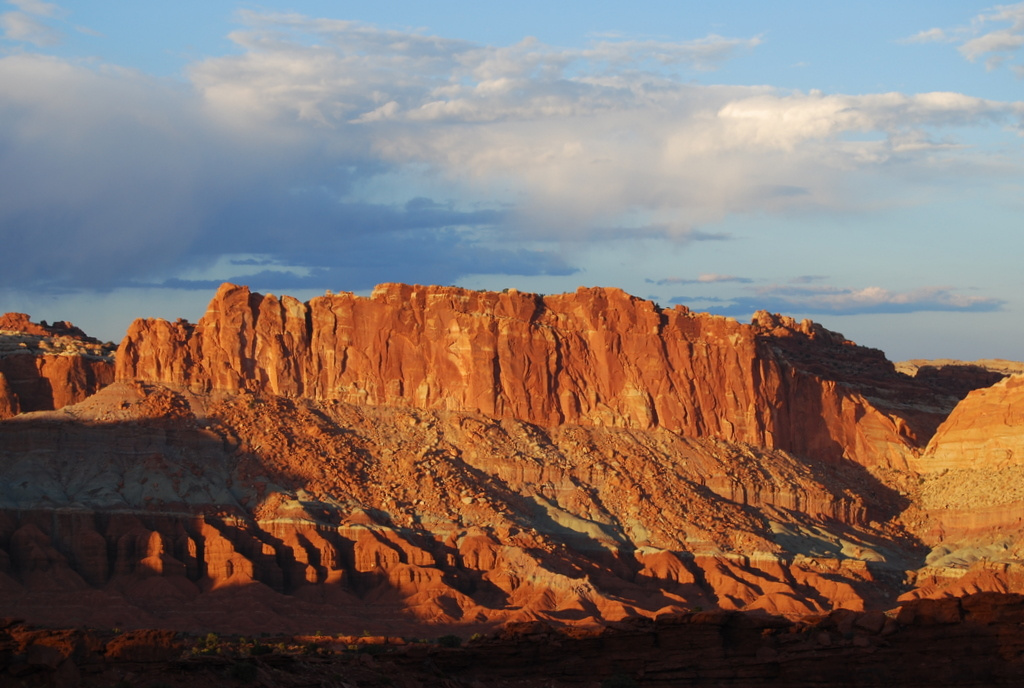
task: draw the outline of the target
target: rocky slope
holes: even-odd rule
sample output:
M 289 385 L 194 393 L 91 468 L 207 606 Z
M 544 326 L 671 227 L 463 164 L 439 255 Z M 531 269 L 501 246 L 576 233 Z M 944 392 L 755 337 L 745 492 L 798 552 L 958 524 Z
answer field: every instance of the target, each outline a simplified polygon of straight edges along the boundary
M 100 343 L 66 321 L 52 324 L 30 322 L 29 315 L 18 313 L 0 314 L 0 419 L 11 417 L 21 412 L 57 409 L 82 400 L 112 381 L 114 376 L 113 345 Z
M 958 377 L 955 386 L 898 373 L 881 352 L 856 345 L 815 324 L 759 312 L 751 325 L 677 308 L 668 311 L 615 290 L 587 289 L 560 296 L 476 292 L 453 288 L 381 285 L 370 298 L 333 294 L 304 303 L 224 284 L 199 323 L 136 320 L 117 351 L 116 382 L 77 403 L 0 422 L 0 610 L 44 623 L 252 632 L 269 630 L 435 634 L 454 627 L 466 634 L 507 623 L 596 624 L 707 609 L 759 611 L 794 616 L 838 610 L 881 610 L 915 598 L 993 590 L 1024 590 L 1017 497 L 1024 433 L 1019 413 L 991 411 L 1020 406 L 1018 377 L 961 397 L 985 379 Z M 984 492 L 994 479 L 1005 482 L 994 498 Z
M 902 498 L 856 466 L 815 465 L 782 451 L 681 436 L 670 431 L 560 425 L 554 428 L 460 412 L 365 406 L 251 394 L 199 394 L 141 383 L 116 383 L 82 403 L 56 412 L 24 415 L 0 425 L 0 501 L 9 508 L 0 520 L 0 571 L 7 576 L 0 592 L 5 611 L 48 621 L 251 631 L 275 628 L 352 630 L 353 624 L 383 633 L 436 623 L 486 627 L 507 621 L 598 622 L 702 607 L 796 613 L 892 604 L 915 544 L 896 527 L 884 525 L 901 507 Z M 235 603 L 238 594 L 263 602 L 240 614 Z

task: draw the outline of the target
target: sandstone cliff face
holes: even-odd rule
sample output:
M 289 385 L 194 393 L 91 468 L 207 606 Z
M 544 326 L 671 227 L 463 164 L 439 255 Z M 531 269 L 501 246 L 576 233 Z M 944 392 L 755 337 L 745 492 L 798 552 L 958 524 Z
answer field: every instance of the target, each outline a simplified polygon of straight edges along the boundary
M 88 337 L 80 330 L 69 323 L 62 322 L 52 325 L 33 323 L 26 314 L 6 313 L 0 317 L 0 419 L 7 418 L 22 412 L 56 409 L 83 400 L 114 380 L 113 346 Z
M 921 472 L 930 472 L 970 468 L 995 470 L 1024 463 L 1024 375 L 1015 375 L 1004 379 L 994 385 L 973 391 L 959 404 L 942 424 L 928 446 L 919 463 Z
M 20 410 L 18 399 L 7 380 L 6 376 L 0 372 L 0 420 L 11 417 L 18 414 Z
M 436 624 L 472 632 L 504 623 L 594 624 L 683 612 L 697 607 L 794 615 L 892 607 L 898 599 L 1024 588 L 1015 560 L 1024 559 L 1024 464 L 1005 457 L 1020 429 L 1014 380 L 968 396 L 935 434 L 967 384 L 959 375 L 954 389 L 898 374 L 884 356 L 814 324 L 761 312 L 750 326 L 680 308 L 665 310 L 616 290 L 586 289 L 560 296 L 475 292 L 453 288 L 383 285 L 368 299 L 345 294 L 298 302 L 224 284 L 199 323 L 136 320 L 117 352 L 117 381 L 63 409 L 23 414 L 0 423 L 0 607 L 48 623 L 238 630 L 323 630 L 416 633 Z M 95 389 L 68 372 L 41 376 L 53 360 L 100 361 L 103 347 L 67 332 L 31 331 L 26 318 L 7 319 L 9 359 L 38 373 L 0 374 L 0 412 L 26 411 L 27 380 L 59 380 L 61 390 Z M 990 430 L 1001 407 L 1006 432 Z M 976 465 L 966 455 L 1000 453 Z
M 968 567 L 985 560 L 999 565 L 1016 564 L 1024 557 L 1024 376 L 1013 375 L 990 387 L 973 391 L 957 406 L 938 430 L 926 449 L 913 464 L 920 476 L 914 500 L 915 530 L 924 543 L 934 548 L 931 557 L 941 569 L 943 562 L 952 562 L 954 570 L 937 574 L 941 578 L 959 579 Z M 998 575 L 1009 576 L 1008 570 Z
M 379 286 L 370 299 L 342 293 L 305 302 L 252 293 L 245 287 L 223 285 L 198 324 L 141 319 L 132 324 L 117 353 L 117 378 L 185 385 L 194 390 L 244 390 L 360 404 L 468 411 L 551 426 L 570 424 L 645 429 L 660 427 L 685 434 L 784 449 L 833 461 L 845 456 L 865 465 L 905 466 L 908 448 L 926 441 L 942 412 L 923 418 L 920 410 L 869 401 L 855 373 L 869 369 L 906 389 L 914 383 L 898 375 L 877 351 L 863 349 L 819 327 L 764 315 L 750 327 L 722 317 L 691 313 L 681 306 L 668 311 L 614 289 L 586 289 L 554 296 L 387 284 Z M 809 369 L 796 354 L 805 349 L 852 365 Z

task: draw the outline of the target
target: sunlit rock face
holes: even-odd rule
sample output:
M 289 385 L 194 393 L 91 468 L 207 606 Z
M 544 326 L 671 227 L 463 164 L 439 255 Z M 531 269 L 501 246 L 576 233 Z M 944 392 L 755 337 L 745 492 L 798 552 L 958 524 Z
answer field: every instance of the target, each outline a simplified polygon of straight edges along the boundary
M 759 313 L 753 326 L 679 307 L 668 310 L 615 289 L 585 289 L 553 296 L 390 284 L 380 285 L 369 299 L 342 293 L 305 302 L 252 293 L 248 288 L 224 284 L 198 324 L 141 319 L 132 325 L 118 352 L 117 378 L 179 384 L 196 391 L 241 390 L 367 405 L 464 411 L 552 426 L 565 424 L 642 429 L 663 428 L 694 437 L 709 437 L 787 450 L 830 460 L 846 457 L 865 465 L 905 466 L 908 449 L 925 442 L 949 408 L 912 407 L 898 401 L 905 393 L 933 396 L 927 388 L 897 373 L 879 351 L 860 347 L 812 323 Z
M 958 405 L 940 427 L 925 451 L 919 465 L 923 473 L 964 468 L 986 468 L 994 470 L 1024 464 L 1024 444 L 1021 430 L 1024 426 L 1024 375 L 1015 375 L 1004 379 L 993 385 L 973 391 Z
M 100 343 L 69 323 L 61 322 L 50 325 L 32 322 L 27 314 L 7 313 L 0 316 L 0 419 L 11 417 L 21 412 L 57 409 L 82 400 L 114 380 L 113 345 Z
M 750 325 L 681 308 L 667 310 L 614 289 L 590 289 L 554 296 L 384 284 L 367 299 L 344 293 L 301 302 L 224 284 L 199 323 L 136 320 L 117 351 L 116 381 L 57 410 L 23 413 L 0 423 L 0 604 L 11 613 L 55 624 L 140 625 L 191 629 L 422 633 L 424 628 L 484 630 L 512 622 L 591 625 L 705 609 L 754 611 L 790 616 L 889 609 L 902 600 L 1024 587 L 1017 565 L 1023 524 L 1004 508 L 1016 497 L 983 497 L 993 462 L 967 458 L 982 446 L 1004 455 L 1022 429 L 1012 412 L 999 432 L 983 429 L 993 407 L 1016 406 L 1014 379 L 959 399 L 984 375 L 956 376 L 956 385 L 899 374 L 883 355 L 814 324 L 760 311 Z M 26 316 L 11 337 L 38 337 L 39 352 L 68 336 L 61 358 L 111 362 L 81 333 L 32 333 Z M 6 375 L 0 378 L 0 410 L 18 414 L 26 396 Z M 53 396 L 71 399 L 75 376 L 52 377 Z M 26 361 L 53 354 L 15 353 Z

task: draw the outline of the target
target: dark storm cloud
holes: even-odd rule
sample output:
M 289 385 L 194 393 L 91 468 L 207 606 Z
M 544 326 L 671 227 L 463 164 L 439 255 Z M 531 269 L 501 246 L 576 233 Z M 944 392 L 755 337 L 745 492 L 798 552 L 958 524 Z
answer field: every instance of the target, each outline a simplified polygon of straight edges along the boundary
M 464 207 L 419 196 L 391 204 L 344 200 L 353 186 L 393 169 L 368 155 L 363 142 L 355 140 L 327 154 L 305 136 L 223 128 L 185 87 L 119 71 L 94 71 L 49 58 L 25 55 L 0 59 L 0 177 L 0 238 L 6 259 L 0 287 L 53 291 L 147 285 L 198 286 L 205 281 L 182 278 L 183 272 L 199 272 L 232 255 L 290 268 L 268 271 L 259 277 L 271 285 L 360 289 L 386 279 L 449 283 L 466 274 L 492 271 L 524 275 L 572 273 L 575 269 L 555 254 L 501 247 L 511 218 L 507 207 Z

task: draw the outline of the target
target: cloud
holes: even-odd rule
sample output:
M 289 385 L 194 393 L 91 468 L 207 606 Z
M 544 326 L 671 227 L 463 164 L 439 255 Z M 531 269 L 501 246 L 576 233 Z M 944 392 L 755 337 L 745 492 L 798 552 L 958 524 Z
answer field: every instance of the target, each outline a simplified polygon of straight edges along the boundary
M 529 38 L 513 46 L 491 47 L 424 35 L 383 31 L 356 23 L 245 13 L 246 28 L 231 35 L 243 51 L 241 55 L 210 59 L 193 66 L 192 77 L 208 102 L 240 119 L 293 126 L 303 122 L 338 140 L 366 140 L 380 159 L 396 165 L 424 165 L 449 181 L 488 194 L 500 187 L 520 196 L 520 224 L 541 236 L 582 234 L 628 207 L 650 210 L 652 225 L 691 228 L 719 220 L 731 213 L 842 206 L 842 185 L 852 172 L 877 170 L 887 165 L 921 163 L 957 144 L 934 135 L 941 128 L 1020 124 L 1024 104 L 989 101 L 955 93 L 836 95 L 779 91 L 768 87 L 703 86 L 664 74 L 653 66 L 670 61 L 686 61 L 693 69 L 704 65 L 709 45 L 725 56 L 739 44 L 752 49 L 757 39 L 708 39 L 678 44 L 604 41 L 584 50 L 558 49 Z M 877 141 L 848 141 L 844 135 L 878 132 Z
M 709 299 L 691 297 L 691 301 L 712 303 L 711 310 L 717 314 L 735 316 L 748 315 L 758 310 L 767 310 L 775 312 L 821 315 L 895 314 L 929 311 L 962 312 L 988 312 L 1000 310 L 1005 302 L 999 299 L 963 295 L 948 287 L 928 287 L 902 292 L 894 292 L 880 287 L 848 288 L 829 286 L 804 286 L 808 281 L 797 279 L 786 285 L 771 285 L 756 289 L 755 295 L 730 298 L 713 297 Z M 677 296 L 671 303 L 683 303 Z
M 62 39 L 62 33 L 40 19 L 59 17 L 63 12 L 59 6 L 40 0 L 8 0 L 8 4 L 15 6 L 20 10 L 0 14 L 0 29 L 4 39 L 19 42 L 29 43 L 39 47 L 51 46 L 60 43 Z
M 60 32 L 54 29 L 30 14 L 23 12 L 7 12 L 0 15 L 0 29 L 3 33 L 3 38 L 13 41 L 30 43 L 40 47 L 58 44 L 61 40 L 62 36 Z
M 919 33 L 902 41 L 908 43 L 945 42 L 958 44 L 958 51 L 967 59 L 972 62 L 983 60 L 988 70 L 994 70 L 1013 59 L 1015 55 L 1024 45 L 1024 2 L 1007 5 L 997 5 L 989 11 L 978 15 L 967 25 L 946 30 L 934 28 Z M 1023 65 L 1017 64 L 1010 64 L 1011 70 L 1021 77 Z
M 675 277 L 665 278 L 657 281 L 651 280 L 646 281 L 660 286 L 680 284 L 701 284 L 731 282 L 734 283 L 753 283 L 753 279 L 728 275 L 712 274 L 701 274 L 697 278 L 693 279 Z
M 918 43 L 941 42 L 946 42 L 952 40 L 942 28 L 932 28 L 920 32 L 899 42 L 903 43 Z
M 686 42 L 636 41 L 623 40 L 598 42 L 591 48 L 579 51 L 578 56 L 589 61 L 606 62 L 620 66 L 636 64 L 651 61 L 665 65 L 686 65 L 699 70 L 711 70 L 716 68 L 723 62 L 736 56 L 737 53 L 752 50 L 762 43 L 760 37 L 745 39 L 727 38 L 713 34 L 704 38 Z M 561 51 L 568 57 L 574 54 L 570 51 Z
M 90 66 L 41 55 L 17 54 L 0 59 L 0 239 L 8 257 L 0 286 L 47 290 L 151 284 L 185 286 L 248 274 L 273 283 L 352 289 L 391 279 L 451 283 L 468 274 L 567 275 L 576 270 L 571 247 L 639 236 L 677 243 L 731 239 L 729 234 L 703 228 L 736 213 L 781 214 L 832 210 L 861 212 L 866 201 L 849 189 L 895 175 L 903 186 L 891 192 L 901 203 L 910 180 L 944 175 L 945 160 L 973 166 L 972 183 L 982 184 L 1014 161 L 991 162 L 986 149 L 967 149 L 943 134 L 971 127 L 1021 126 L 1024 104 L 980 99 L 957 93 L 843 95 L 786 91 L 766 86 L 703 85 L 692 78 L 759 44 L 759 38 L 713 36 L 678 42 L 600 40 L 584 48 L 562 49 L 529 38 L 509 46 L 488 46 L 411 31 L 390 31 L 354 22 L 242 11 L 240 28 L 231 35 L 238 53 L 194 62 L 183 85 L 108 65 Z M 268 261 L 265 266 L 232 265 L 221 258 L 249 255 Z M 22 2 L 22 7 L 44 11 L 50 4 Z
M 42 0 L 7 0 L 8 3 L 17 7 L 23 12 L 37 16 L 52 17 L 59 15 L 61 11 L 59 6 L 53 3 L 45 2 Z

